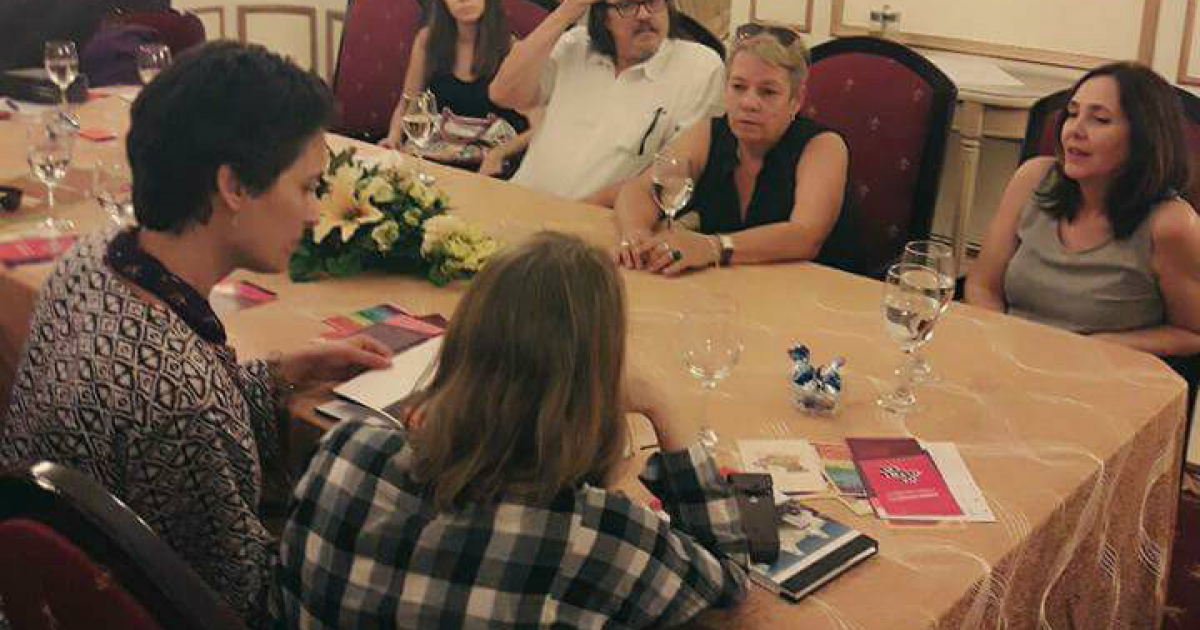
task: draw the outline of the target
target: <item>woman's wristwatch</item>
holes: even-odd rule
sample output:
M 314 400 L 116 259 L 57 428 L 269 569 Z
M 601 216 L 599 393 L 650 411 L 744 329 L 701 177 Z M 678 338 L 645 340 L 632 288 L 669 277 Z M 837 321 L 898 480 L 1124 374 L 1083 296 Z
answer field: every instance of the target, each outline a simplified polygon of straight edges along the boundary
M 727 266 L 731 264 L 735 247 L 731 235 L 718 233 L 716 236 L 720 245 L 720 250 L 719 266 Z

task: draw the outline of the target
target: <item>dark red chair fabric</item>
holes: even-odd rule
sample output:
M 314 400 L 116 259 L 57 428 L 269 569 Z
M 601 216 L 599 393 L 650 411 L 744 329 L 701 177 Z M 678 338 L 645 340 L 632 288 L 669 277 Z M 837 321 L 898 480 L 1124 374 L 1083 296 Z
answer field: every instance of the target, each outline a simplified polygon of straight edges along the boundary
M 120 628 L 130 630 L 158 630 L 162 628 L 151 616 L 110 574 L 106 568 L 93 562 L 88 555 L 52 528 L 38 521 L 19 518 L 0 523 L 0 565 L 11 570 L 0 571 L 0 590 L 5 600 L 4 612 L 13 629 L 46 630 L 80 628 Z
M 89 630 L 95 628 L 205 630 L 246 630 L 241 620 L 166 543 L 157 537 L 145 523 L 92 479 L 56 464 L 44 462 L 0 471 L 0 587 L 3 614 L 14 630 Z
M 936 200 L 945 147 L 957 91 L 950 79 L 928 60 L 899 43 L 868 37 L 852 37 L 832 40 L 813 48 L 806 105 L 803 114 L 840 132 L 848 145 L 850 156 L 849 181 L 859 268 L 868 275 L 880 276 L 899 255 L 908 240 L 928 238 Z
M 509 27 L 513 34 L 518 38 L 524 38 L 537 27 L 550 11 L 556 6 L 548 0 L 504 0 L 504 6 Z
M 150 27 L 160 34 L 163 42 L 169 47 L 173 56 L 178 56 L 183 51 L 206 42 L 206 33 L 203 23 L 195 14 L 168 9 L 160 11 L 144 11 L 119 13 L 114 19 L 119 22 Z
M 423 23 L 421 5 L 415 0 L 349 0 L 333 82 L 333 89 L 341 108 L 341 122 L 334 131 L 368 141 L 375 141 L 386 135 L 391 115 L 403 92 L 403 84 L 413 40 Z

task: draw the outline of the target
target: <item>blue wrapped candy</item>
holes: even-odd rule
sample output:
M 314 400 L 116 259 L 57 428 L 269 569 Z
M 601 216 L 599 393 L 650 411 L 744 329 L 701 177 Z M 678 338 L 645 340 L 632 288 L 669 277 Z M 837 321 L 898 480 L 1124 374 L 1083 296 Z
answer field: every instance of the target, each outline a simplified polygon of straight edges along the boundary
M 841 357 L 834 358 L 828 365 L 813 367 L 810 350 L 804 344 L 795 344 L 786 352 L 793 363 L 790 375 L 791 384 L 796 405 L 807 413 L 823 415 L 832 415 L 836 410 L 840 401 L 843 385 L 841 370 L 845 364 L 845 359 Z

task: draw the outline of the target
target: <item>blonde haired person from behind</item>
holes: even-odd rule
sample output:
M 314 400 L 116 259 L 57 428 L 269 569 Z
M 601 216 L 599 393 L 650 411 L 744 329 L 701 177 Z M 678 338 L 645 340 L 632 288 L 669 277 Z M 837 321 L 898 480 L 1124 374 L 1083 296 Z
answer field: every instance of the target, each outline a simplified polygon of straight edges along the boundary
M 495 258 L 473 282 L 456 311 L 445 338 L 437 371 L 427 389 L 411 397 L 407 428 L 364 423 L 343 423 L 326 435 L 296 490 L 292 513 L 282 538 L 281 584 L 285 619 L 297 628 L 635 628 L 676 626 L 708 607 L 732 605 L 744 596 L 746 544 L 735 499 L 708 451 L 694 442 L 697 430 L 681 413 L 671 391 L 633 375 L 626 367 L 626 302 L 622 282 L 607 254 L 571 236 L 542 232 L 522 247 Z M 651 456 L 640 478 L 661 500 L 670 522 L 610 487 L 619 474 L 627 439 L 625 412 L 644 413 L 655 429 L 661 451 Z
M 1188 189 L 1191 176 L 1180 101 L 1174 88 L 1150 69 L 1134 63 L 1114 63 L 1091 70 L 1075 84 L 1060 123 L 1056 156 L 1031 159 L 1019 167 L 1008 185 L 966 285 L 968 303 L 1085 334 L 1161 356 L 1191 355 L 1200 352 L 1200 221 L 1191 205 L 1179 195 Z
M 835 132 L 799 114 L 805 100 L 809 53 L 798 33 L 786 26 L 755 22 L 740 26 L 728 61 L 724 97 L 726 115 L 700 121 L 686 130 L 665 149 L 689 164 L 696 191 L 682 215 L 692 214 L 693 231 L 679 224 L 656 233 L 660 213 L 652 195 L 652 171 L 646 170 L 623 187 L 615 207 L 619 239 L 614 256 L 621 266 L 669 275 L 711 266 L 793 260 L 811 260 L 855 271 L 847 187 L 849 155 L 845 141 Z

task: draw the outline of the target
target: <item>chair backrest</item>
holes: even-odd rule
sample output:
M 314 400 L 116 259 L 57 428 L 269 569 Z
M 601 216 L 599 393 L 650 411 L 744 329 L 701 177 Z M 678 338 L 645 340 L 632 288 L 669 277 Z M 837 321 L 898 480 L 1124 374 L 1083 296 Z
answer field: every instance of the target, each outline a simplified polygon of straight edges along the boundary
M 335 132 L 373 142 L 386 135 L 391 115 L 401 97 L 413 40 L 425 21 L 424 3 L 420 0 L 349 0 L 333 81 L 333 90 L 341 106 L 341 121 Z M 552 0 L 503 0 L 511 31 L 518 37 L 523 37 L 533 30 L 556 5 Z
M 181 12 L 171 9 L 154 11 L 135 11 L 119 13 L 114 19 L 122 23 L 142 25 L 158 31 L 164 43 L 169 47 L 173 56 L 178 56 L 183 51 L 206 42 L 206 32 L 203 23 L 195 14 L 188 12 Z
M 107 628 L 200 630 L 205 629 L 246 630 L 241 620 L 166 543 L 157 537 L 148 526 L 100 485 L 84 475 L 55 464 L 44 462 L 0 471 L 0 566 L 19 570 L 0 570 L 0 596 L 3 600 L 3 613 L 14 630 Z
M 842 133 L 850 152 L 849 191 L 858 253 L 857 268 L 870 275 L 881 275 L 909 240 L 928 238 L 936 202 L 941 169 L 957 91 L 950 79 L 927 59 L 897 42 L 869 37 L 850 37 L 828 41 L 813 48 L 806 104 L 803 114 Z
M 717 37 L 702 24 L 687 14 L 679 11 L 672 11 L 672 35 L 678 38 L 699 43 L 712 49 L 721 59 L 725 58 L 725 47 Z
M 403 84 L 413 40 L 423 23 L 421 5 L 415 0 L 349 0 L 333 81 L 333 90 L 341 107 L 341 120 L 336 132 L 372 142 L 386 135 L 391 115 L 403 92 Z
M 1020 152 L 1020 161 L 1023 162 L 1035 156 L 1054 155 L 1056 150 L 1056 135 L 1060 118 L 1067 105 L 1070 90 L 1066 89 L 1050 94 L 1040 99 L 1031 107 Z M 1182 194 L 1194 207 L 1200 208 L 1200 98 L 1185 89 L 1175 86 L 1176 91 L 1181 100 L 1184 116 L 1184 129 L 1189 154 L 1192 158 L 1193 178 L 1190 189 Z

